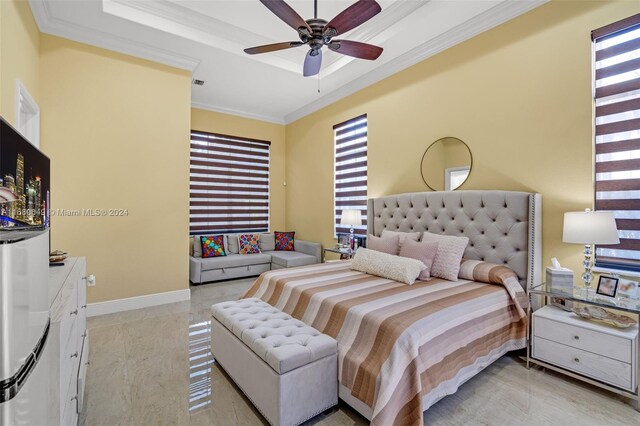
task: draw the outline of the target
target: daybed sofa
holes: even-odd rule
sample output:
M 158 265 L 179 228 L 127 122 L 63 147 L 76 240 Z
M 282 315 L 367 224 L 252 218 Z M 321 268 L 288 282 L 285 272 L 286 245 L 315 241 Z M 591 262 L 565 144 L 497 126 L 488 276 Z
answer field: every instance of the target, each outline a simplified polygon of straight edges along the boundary
M 239 254 L 237 234 L 225 234 L 224 242 L 227 255 L 218 257 L 203 258 L 198 235 L 191 238 L 191 251 L 189 259 L 189 271 L 190 281 L 195 284 L 259 275 L 264 272 L 271 270 L 321 263 L 321 244 L 295 239 L 294 244 L 294 251 L 275 251 L 275 236 L 271 233 L 264 233 L 260 235 L 260 254 Z

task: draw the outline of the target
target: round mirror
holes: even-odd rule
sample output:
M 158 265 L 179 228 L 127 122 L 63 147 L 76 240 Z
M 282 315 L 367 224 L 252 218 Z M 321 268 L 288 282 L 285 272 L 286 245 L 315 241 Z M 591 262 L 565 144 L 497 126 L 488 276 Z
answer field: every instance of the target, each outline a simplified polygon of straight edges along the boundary
M 470 149 L 462 140 L 452 137 L 446 137 L 433 142 L 427 149 L 422 157 L 421 166 L 421 172 L 423 180 L 428 187 L 435 191 L 449 191 L 454 190 L 461 186 L 467 179 L 471 171 L 472 165 L 472 158 Z

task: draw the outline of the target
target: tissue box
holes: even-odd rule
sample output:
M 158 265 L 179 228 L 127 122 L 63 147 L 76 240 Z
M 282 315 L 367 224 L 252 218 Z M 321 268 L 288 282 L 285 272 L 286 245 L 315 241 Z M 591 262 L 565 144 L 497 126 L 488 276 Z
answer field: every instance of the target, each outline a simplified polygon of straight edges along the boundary
M 550 267 L 546 267 L 546 283 L 549 288 L 553 291 L 557 291 L 566 293 L 573 294 L 573 279 L 574 281 L 573 271 L 564 268 L 562 269 L 557 269 Z

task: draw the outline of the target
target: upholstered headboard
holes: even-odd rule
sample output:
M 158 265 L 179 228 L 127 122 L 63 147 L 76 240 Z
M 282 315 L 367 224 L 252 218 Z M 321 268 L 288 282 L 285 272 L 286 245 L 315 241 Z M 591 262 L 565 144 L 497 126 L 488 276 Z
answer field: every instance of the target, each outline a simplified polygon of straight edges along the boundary
M 384 229 L 405 232 L 428 231 L 432 233 L 469 237 L 469 242 L 463 257 L 499 264 L 504 264 L 516 272 L 523 287 L 530 287 L 532 283 L 540 283 L 541 266 L 541 195 L 536 193 L 490 190 L 457 191 L 412 193 L 387 196 L 368 200 L 368 233 L 379 237 Z

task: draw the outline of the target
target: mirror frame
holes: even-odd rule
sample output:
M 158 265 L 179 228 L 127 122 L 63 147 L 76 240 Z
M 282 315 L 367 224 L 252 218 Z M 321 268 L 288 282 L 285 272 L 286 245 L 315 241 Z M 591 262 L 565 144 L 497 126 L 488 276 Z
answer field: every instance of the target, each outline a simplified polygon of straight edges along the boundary
M 421 177 L 426 186 L 433 191 L 439 192 L 439 191 L 443 192 L 446 190 L 439 190 L 435 189 L 427 183 L 426 179 L 425 179 L 423 171 L 423 167 L 426 155 L 431 147 L 435 144 L 445 139 L 455 139 L 461 142 L 467 148 L 470 157 L 469 174 L 470 175 L 473 168 L 473 157 L 472 152 L 468 145 L 462 140 L 456 137 L 450 136 L 446 136 L 438 139 L 430 144 L 425 151 L 422 157 L 420 165 L 420 171 Z M 468 175 L 466 180 L 459 186 L 451 191 L 454 191 L 461 187 L 468 179 Z

